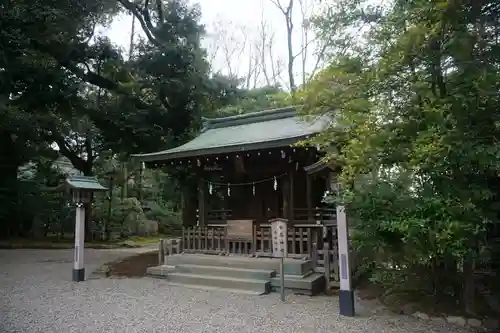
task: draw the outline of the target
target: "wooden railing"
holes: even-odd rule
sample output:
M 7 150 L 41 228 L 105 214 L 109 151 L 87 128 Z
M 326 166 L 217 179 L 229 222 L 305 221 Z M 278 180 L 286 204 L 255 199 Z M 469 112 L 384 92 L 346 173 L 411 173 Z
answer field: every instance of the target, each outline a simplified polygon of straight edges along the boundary
M 254 224 L 252 238 L 251 240 L 233 240 L 228 238 L 226 225 L 220 224 L 204 227 L 193 227 L 183 228 L 181 240 L 183 252 L 192 253 L 217 254 L 229 254 L 250 255 L 264 257 L 272 257 L 272 237 L 270 224 Z M 332 286 L 338 286 L 339 282 L 338 254 L 336 226 L 332 225 L 297 225 L 288 227 L 288 258 L 306 258 L 313 261 L 317 272 L 325 274 Z M 354 260 L 356 256 L 352 256 L 351 267 L 353 273 L 356 268 Z
M 327 243 L 325 241 L 323 248 L 317 248 L 316 250 L 317 254 L 312 256 L 316 256 L 316 271 L 325 274 L 325 280 L 329 282 L 330 285 L 339 286 L 340 276 L 339 276 L 338 253 L 338 248 L 336 245 L 332 247 Z
M 243 253 L 271 253 L 272 244 L 271 229 L 270 224 L 266 224 L 254 225 L 253 238 L 251 241 L 237 241 L 227 239 L 226 229 L 224 224 L 218 224 L 205 227 L 193 227 L 183 228 L 183 240 L 184 248 L 188 250 L 207 250 L 231 253 L 238 253 L 236 251 Z M 321 250 L 326 242 L 331 249 L 337 246 L 336 226 L 332 225 L 312 225 L 297 225 L 288 227 L 288 252 L 290 257 L 309 257 L 312 252 L 312 244 L 316 243 Z M 235 251 L 233 245 L 227 243 L 243 243 L 243 249 L 246 243 L 250 243 L 247 251 L 240 250 L 238 244 Z
M 293 211 L 293 218 L 289 219 L 291 224 L 307 224 L 318 223 L 322 224 L 331 225 L 336 224 L 336 210 L 329 208 L 315 208 L 310 210 L 310 211 L 306 208 L 295 208 Z M 217 210 L 211 210 L 207 212 L 207 224 L 220 224 L 232 218 L 232 210 L 228 209 L 221 209 Z
M 253 226 L 252 240 L 233 240 L 228 238 L 225 225 L 220 224 L 203 227 L 191 227 L 183 228 L 182 240 L 184 251 L 215 253 L 242 254 L 250 254 L 264 256 L 272 256 L 272 237 L 270 224 L 262 224 Z M 312 255 L 312 244 L 315 243 L 321 246 L 326 242 L 332 247 L 336 245 L 336 226 L 306 225 L 296 225 L 288 228 L 288 253 L 289 257 L 308 258 Z
M 287 229 L 288 249 L 288 257 L 303 258 L 310 258 L 312 251 L 312 247 L 313 243 L 317 242 L 319 234 L 318 232 L 319 228 L 315 225 L 311 225 L 307 226 L 292 226 Z M 254 225 L 255 245 L 255 254 L 262 256 L 272 256 L 272 241 L 271 228 L 269 224 L 261 224 L 260 226 Z

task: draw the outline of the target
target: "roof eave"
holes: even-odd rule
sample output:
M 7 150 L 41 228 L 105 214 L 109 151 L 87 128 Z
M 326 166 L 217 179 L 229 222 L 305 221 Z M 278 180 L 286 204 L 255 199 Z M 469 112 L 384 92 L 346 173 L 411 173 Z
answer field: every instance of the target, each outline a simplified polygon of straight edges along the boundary
M 278 140 L 227 146 L 223 146 L 193 150 L 185 151 L 175 151 L 173 152 L 167 151 L 149 154 L 137 154 L 130 156 L 138 161 L 147 162 L 152 162 L 170 160 L 193 157 L 211 155 L 230 153 L 242 152 L 263 149 L 270 149 L 288 146 L 294 144 L 299 141 L 315 135 L 316 133 Z
M 309 175 L 314 174 L 326 169 L 334 170 L 338 166 L 332 162 L 328 162 L 323 159 L 320 159 L 320 160 L 310 165 L 306 166 L 303 168 L 305 172 Z

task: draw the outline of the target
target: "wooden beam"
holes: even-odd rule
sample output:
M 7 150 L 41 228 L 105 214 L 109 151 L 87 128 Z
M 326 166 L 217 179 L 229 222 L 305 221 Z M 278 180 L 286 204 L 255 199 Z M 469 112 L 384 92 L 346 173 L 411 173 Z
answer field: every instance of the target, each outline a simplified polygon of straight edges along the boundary
M 289 222 L 294 223 L 294 207 L 295 209 L 294 200 L 294 181 L 295 173 L 294 171 L 290 171 L 289 176 L 289 189 L 290 187 L 289 196 L 289 217 L 288 215 Z
M 332 173 L 329 169 L 325 174 L 325 189 L 326 191 L 330 191 L 332 190 L 331 181 L 332 177 Z
M 310 165 L 304 167 L 304 171 L 305 170 L 307 174 L 312 174 L 320 172 L 326 169 L 327 170 L 333 170 L 337 168 L 337 165 L 333 162 L 332 161 L 326 162 L 322 159 L 320 159 L 320 160 Z
M 290 207 L 289 205 L 290 187 L 289 177 L 283 177 L 282 180 L 282 186 L 281 190 L 283 198 L 283 218 L 288 219 L 289 219 Z

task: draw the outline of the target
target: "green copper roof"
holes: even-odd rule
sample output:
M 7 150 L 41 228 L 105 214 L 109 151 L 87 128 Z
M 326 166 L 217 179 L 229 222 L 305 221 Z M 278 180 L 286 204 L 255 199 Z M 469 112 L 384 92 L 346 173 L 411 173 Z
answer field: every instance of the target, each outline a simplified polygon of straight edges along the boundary
M 95 177 L 79 176 L 72 176 L 74 177 L 67 178 L 66 181 L 66 185 L 71 189 L 82 189 L 96 191 L 103 191 L 107 190 L 107 188 L 101 185 Z
M 153 153 L 132 155 L 138 159 L 144 161 L 156 161 L 187 157 L 199 156 L 250 150 L 283 147 L 294 143 L 301 139 L 315 134 L 321 131 L 328 120 L 324 117 L 309 121 L 305 121 L 296 114 L 296 107 L 269 110 L 228 117 L 211 119 L 204 119 L 205 126 L 200 134 L 192 140 L 182 145 L 172 149 Z

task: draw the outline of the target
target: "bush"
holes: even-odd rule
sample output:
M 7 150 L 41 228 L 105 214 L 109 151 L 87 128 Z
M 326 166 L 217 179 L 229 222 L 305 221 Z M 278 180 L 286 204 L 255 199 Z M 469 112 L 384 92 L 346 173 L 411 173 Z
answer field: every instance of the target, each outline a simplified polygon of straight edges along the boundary
M 109 217 L 109 204 L 108 200 L 96 200 L 93 211 L 93 215 L 95 223 L 95 232 L 102 234 L 105 232 L 105 224 L 110 223 L 107 227 L 111 233 L 119 233 L 121 237 L 126 237 L 137 234 L 140 224 L 145 222 L 146 218 L 142 209 L 140 202 L 135 198 L 127 198 L 122 201 L 115 199 L 112 204 L 111 215 Z
M 158 232 L 162 234 L 173 235 L 179 234 L 182 228 L 181 214 L 165 203 L 155 202 L 149 202 L 147 206 L 145 215 L 148 220 L 157 221 L 158 225 Z

